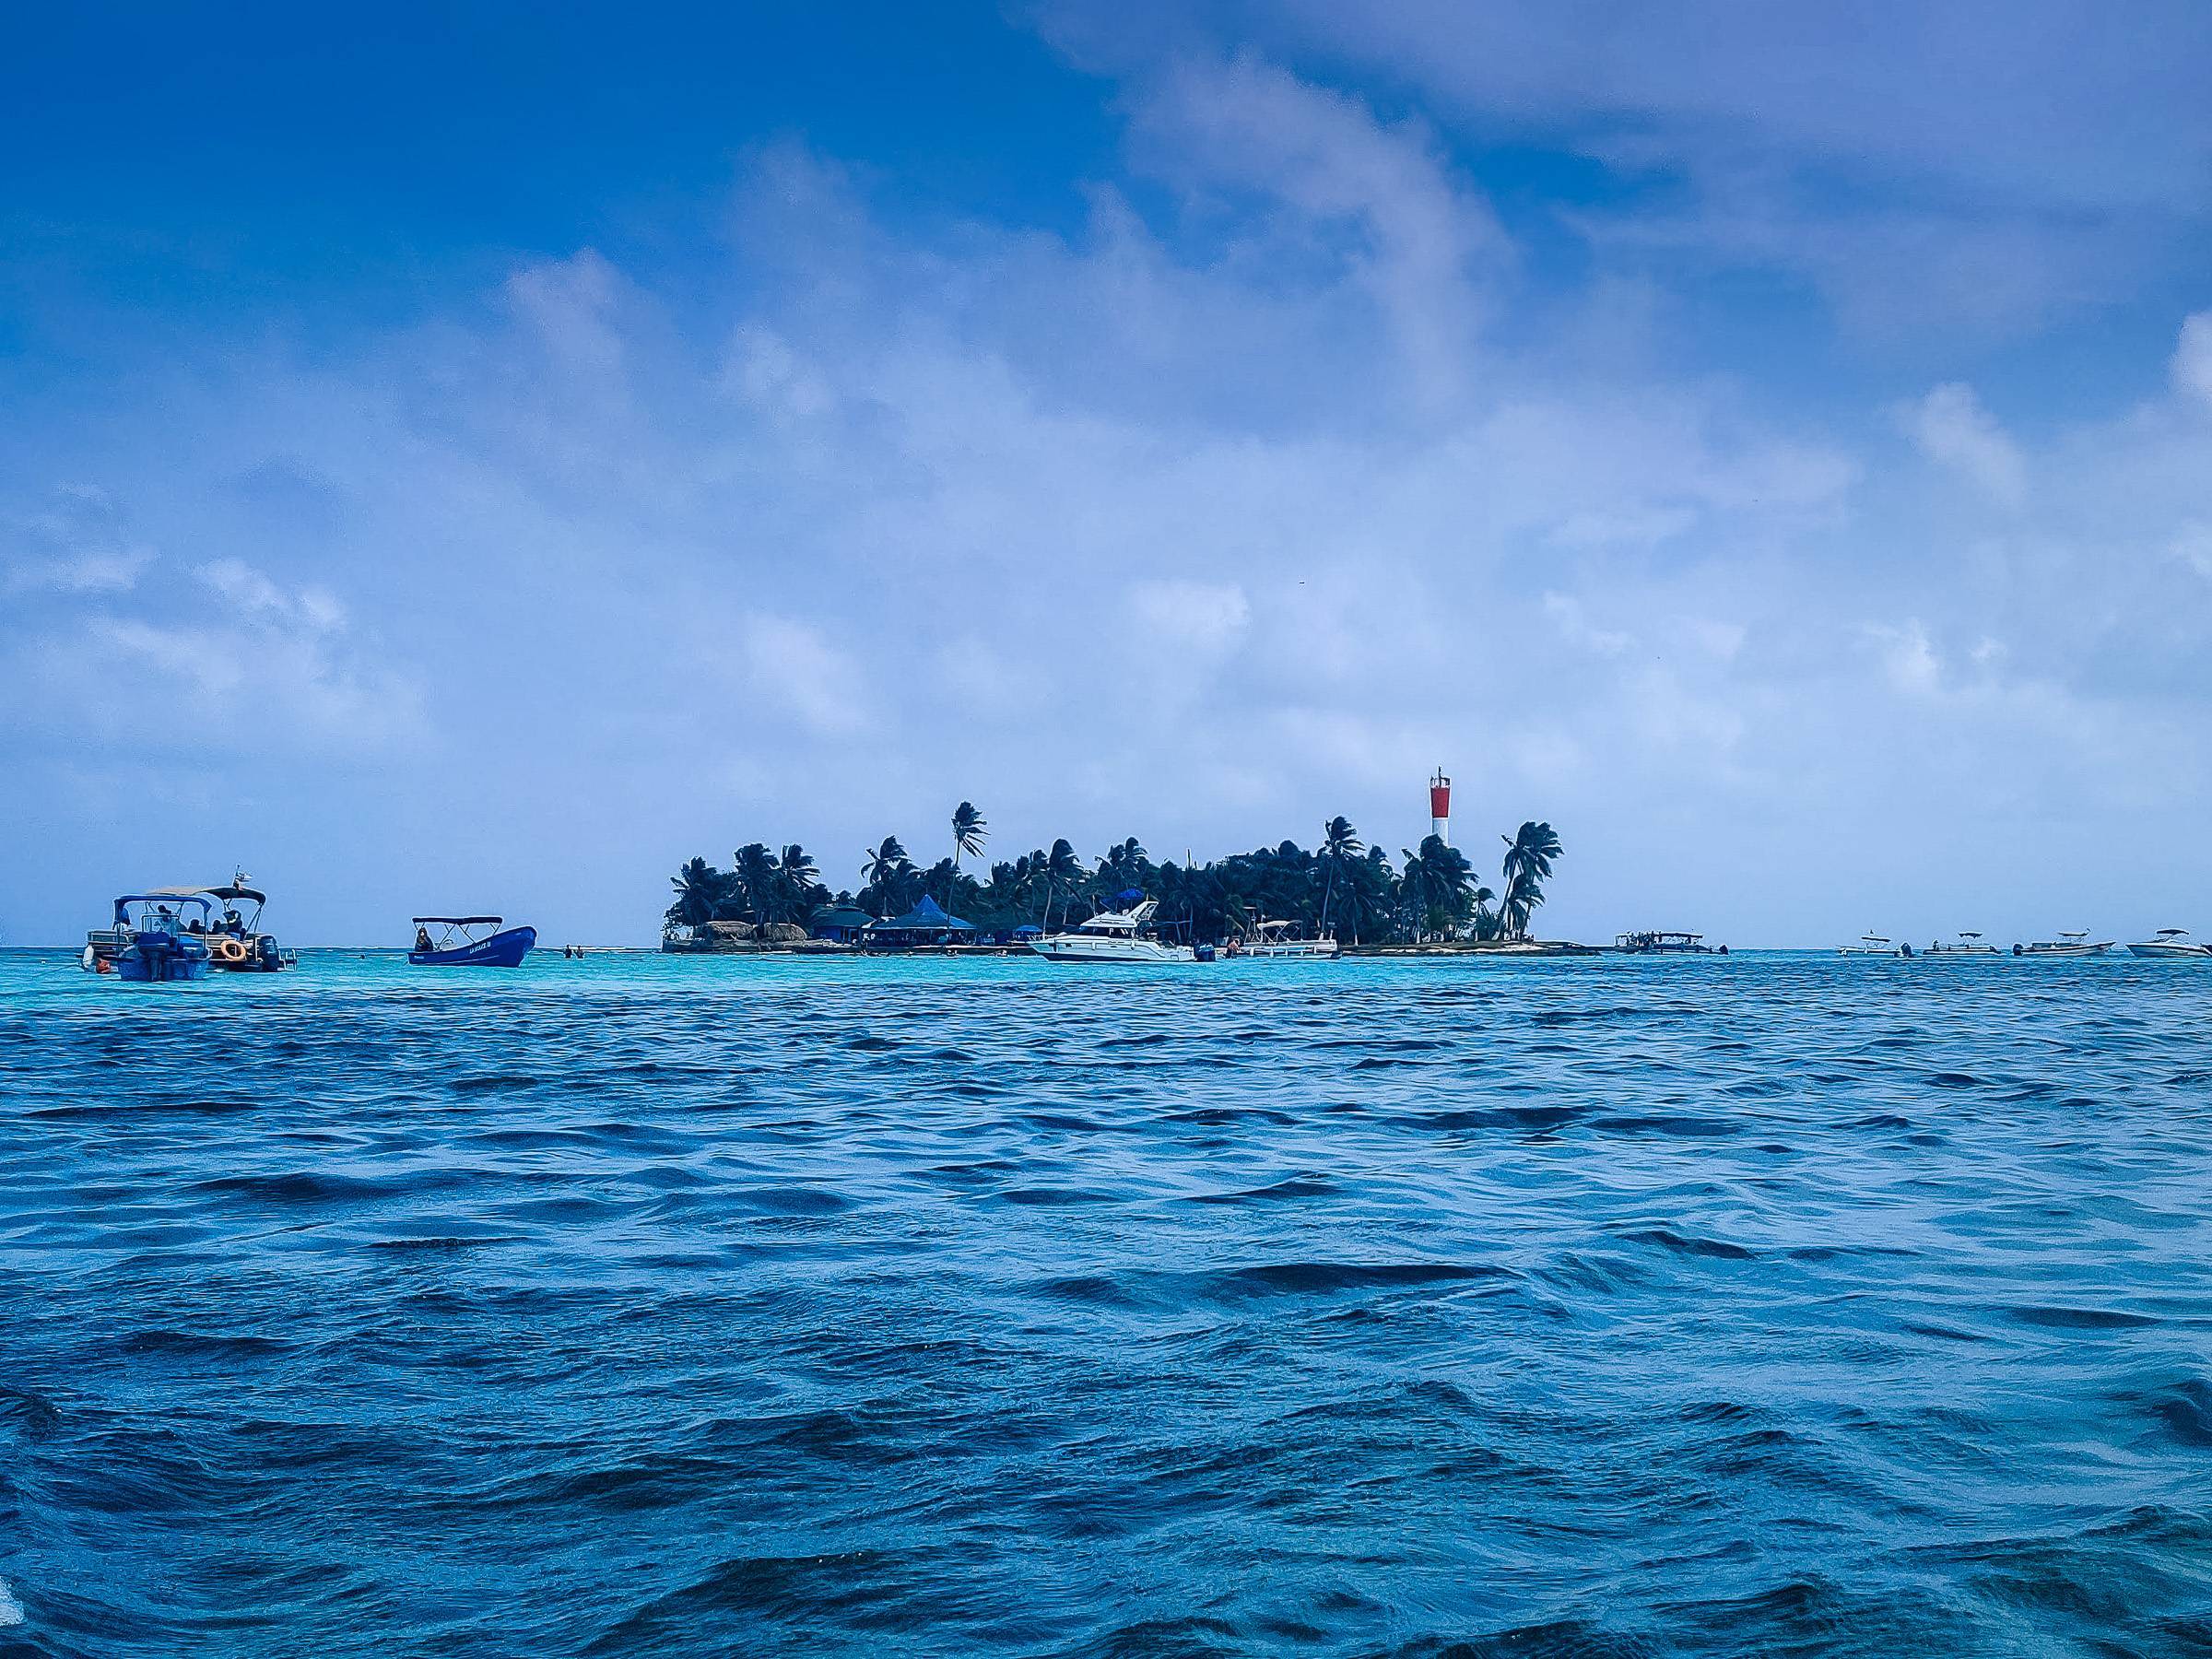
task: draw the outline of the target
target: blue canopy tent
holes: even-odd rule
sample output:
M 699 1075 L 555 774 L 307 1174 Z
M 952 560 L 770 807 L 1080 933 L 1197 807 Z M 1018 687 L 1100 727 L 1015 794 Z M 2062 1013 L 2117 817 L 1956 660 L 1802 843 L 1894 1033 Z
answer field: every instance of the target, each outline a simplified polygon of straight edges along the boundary
M 865 931 L 865 943 L 893 947 L 951 944 L 975 932 L 974 924 L 950 914 L 925 894 L 911 911 L 897 918 L 873 923 Z

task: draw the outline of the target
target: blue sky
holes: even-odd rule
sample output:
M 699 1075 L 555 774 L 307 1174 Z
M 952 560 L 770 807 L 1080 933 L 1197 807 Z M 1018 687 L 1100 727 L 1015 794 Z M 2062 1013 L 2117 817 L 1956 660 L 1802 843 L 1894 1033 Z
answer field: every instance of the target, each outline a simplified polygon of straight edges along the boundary
M 350 27 L 279 6 L 63 8 L 17 21 L 0 88 L 0 939 L 66 943 L 124 886 L 250 868 L 303 941 L 395 941 L 416 908 L 501 908 L 561 939 L 649 940 L 675 864 L 754 839 L 802 841 L 843 882 L 883 833 L 931 851 L 955 801 L 979 802 L 1006 856 L 1060 836 L 1209 855 L 1312 831 L 1338 810 L 1393 850 L 1416 841 L 1431 766 L 1455 772 L 1463 844 L 1545 816 L 1569 848 L 1546 926 L 1571 936 L 1688 925 L 1747 944 L 1822 944 L 1850 935 L 2212 927 L 2202 829 L 2212 801 L 2212 12 L 2188 4 L 1827 7 L 1763 5 L 1068 4 L 1007 7 L 666 8 L 392 7 Z

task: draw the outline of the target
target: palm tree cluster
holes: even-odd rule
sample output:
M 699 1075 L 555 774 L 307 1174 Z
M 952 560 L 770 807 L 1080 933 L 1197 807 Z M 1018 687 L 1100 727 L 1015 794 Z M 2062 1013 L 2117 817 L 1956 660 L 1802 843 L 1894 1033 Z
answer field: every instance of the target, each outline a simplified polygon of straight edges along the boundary
M 1243 934 L 1257 918 L 1285 920 L 1352 944 L 1461 937 L 1524 938 L 1562 848 L 1549 823 L 1528 821 L 1510 837 L 1500 874 L 1504 898 L 1481 882 L 1465 853 L 1430 834 L 1394 867 L 1382 846 L 1367 844 L 1343 816 L 1330 819 L 1312 852 L 1290 841 L 1204 864 L 1155 863 L 1133 836 L 1087 865 L 1066 839 L 993 865 L 979 877 L 964 860 L 981 864 L 989 824 L 971 803 L 961 802 L 951 816 L 947 855 L 924 867 L 891 835 L 865 853 L 856 870 L 858 888 L 829 891 L 803 847 L 788 844 L 779 855 L 759 841 L 740 847 L 726 872 L 696 856 L 677 871 L 665 920 L 672 928 L 712 921 L 801 922 L 824 904 L 852 905 L 881 918 L 903 915 L 925 896 L 986 932 L 1071 924 L 1138 893 L 1159 901 L 1158 921 L 1196 940 L 1219 940 Z

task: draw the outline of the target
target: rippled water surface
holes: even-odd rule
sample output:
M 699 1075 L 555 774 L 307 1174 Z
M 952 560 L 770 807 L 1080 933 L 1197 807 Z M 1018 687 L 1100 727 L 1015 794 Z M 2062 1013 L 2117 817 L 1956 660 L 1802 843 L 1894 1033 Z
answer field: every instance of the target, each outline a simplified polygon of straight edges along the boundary
M 399 958 L 319 952 L 282 978 L 136 988 L 89 978 L 63 955 L 0 954 L 0 1654 L 437 1655 L 889 1653 L 1085 1654 L 2202 1653 L 2212 1650 L 2211 965 L 1913 962 L 1796 957 L 1056 970 L 1041 963 L 538 957 L 518 973 L 413 971 Z

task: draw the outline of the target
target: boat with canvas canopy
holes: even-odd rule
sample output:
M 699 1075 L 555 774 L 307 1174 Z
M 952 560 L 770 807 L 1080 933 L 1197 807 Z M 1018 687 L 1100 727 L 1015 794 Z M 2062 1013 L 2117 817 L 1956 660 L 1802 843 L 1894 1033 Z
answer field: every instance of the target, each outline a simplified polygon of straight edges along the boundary
M 90 932 L 80 960 L 86 971 L 112 973 L 123 981 L 150 982 L 199 979 L 206 973 L 212 957 L 206 936 L 215 904 L 206 895 L 155 891 L 120 896 L 113 902 L 112 927 Z M 187 916 L 187 907 L 197 905 L 200 915 Z
M 203 897 L 223 904 L 223 914 L 209 924 L 205 934 L 213 967 L 226 971 L 272 972 L 297 965 L 297 953 L 281 947 L 274 935 L 262 930 L 259 921 L 267 900 L 265 893 L 249 885 L 242 868 L 229 882 L 198 886 L 165 887 L 150 890 L 157 897 L 182 899 Z M 240 905 L 251 905 L 251 913 L 241 912 Z
M 503 918 L 497 915 L 451 916 L 418 916 L 411 919 L 417 929 L 415 947 L 408 953 L 409 963 L 419 966 L 445 966 L 518 967 L 536 942 L 535 929 L 529 926 L 503 927 Z
M 2090 942 L 2087 930 L 2062 931 L 2057 940 L 2014 946 L 2012 954 L 2018 958 L 2057 959 L 2082 958 L 2105 955 L 2112 947 L 2112 941 Z

